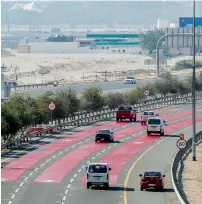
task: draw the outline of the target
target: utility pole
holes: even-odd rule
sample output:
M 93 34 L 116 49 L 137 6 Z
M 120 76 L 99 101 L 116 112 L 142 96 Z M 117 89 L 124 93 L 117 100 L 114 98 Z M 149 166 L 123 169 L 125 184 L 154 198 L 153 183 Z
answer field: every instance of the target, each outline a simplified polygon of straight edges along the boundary
M 196 110 L 195 91 L 196 80 L 195 67 L 196 48 L 195 43 L 195 0 L 193 0 L 193 71 L 192 88 L 192 121 L 193 131 L 192 144 L 193 160 L 194 161 L 196 161 L 196 147 L 195 143 L 196 127 Z

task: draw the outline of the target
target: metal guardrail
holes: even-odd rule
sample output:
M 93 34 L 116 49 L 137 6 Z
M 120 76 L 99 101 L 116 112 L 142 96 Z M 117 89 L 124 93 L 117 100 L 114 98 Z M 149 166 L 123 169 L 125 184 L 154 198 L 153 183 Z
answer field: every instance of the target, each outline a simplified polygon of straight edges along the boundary
M 54 126 L 57 130 L 73 126 L 80 126 L 86 124 L 87 124 L 101 120 L 112 119 L 115 115 L 115 109 L 109 109 L 105 108 L 104 110 L 101 110 L 97 112 L 87 112 L 75 113 L 74 116 L 61 120 L 53 126 L 42 130 L 27 134 L 24 136 L 5 143 L 1 144 L 1 148 L 7 148 L 21 144 L 25 141 L 27 141 L 31 138 L 33 137 L 40 136 L 44 133 L 48 134 L 49 133 L 50 133 Z M 189 94 L 183 94 L 185 95 L 181 95 L 175 96 L 162 98 L 149 100 L 140 102 L 139 104 L 134 105 L 134 108 L 139 112 L 146 110 L 156 109 L 168 106 L 180 104 L 191 101 L 193 95 Z M 196 95 L 196 99 L 202 99 L 202 93 L 197 93 Z
M 174 189 L 181 204 L 189 204 L 185 192 L 183 191 L 182 174 L 184 167 L 184 161 L 192 150 L 192 138 L 191 138 L 187 141 L 187 145 L 185 149 L 179 150 L 175 157 L 173 161 L 171 172 L 172 184 L 173 182 Z M 195 135 L 195 141 L 196 145 L 200 144 L 202 141 L 202 131 L 201 131 Z

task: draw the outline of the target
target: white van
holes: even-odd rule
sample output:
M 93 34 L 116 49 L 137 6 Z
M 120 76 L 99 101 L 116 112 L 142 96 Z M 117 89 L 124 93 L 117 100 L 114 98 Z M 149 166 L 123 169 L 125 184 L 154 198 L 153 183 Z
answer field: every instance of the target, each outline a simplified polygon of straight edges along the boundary
M 160 135 L 164 135 L 164 131 L 166 124 L 166 122 L 160 117 L 152 117 L 154 118 L 149 118 L 147 122 L 147 135 L 150 135 L 152 133 L 159 133 Z
M 109 172 L 111 169 L 108 165 L 107 163 L 89 163 L 87 167 L 86 166 L 87 174 L 87 189 L 91 188 L 89 187 L 94 185 L 98 186 L 102 186 L 106 189 L 110 188 L 109 187 Z

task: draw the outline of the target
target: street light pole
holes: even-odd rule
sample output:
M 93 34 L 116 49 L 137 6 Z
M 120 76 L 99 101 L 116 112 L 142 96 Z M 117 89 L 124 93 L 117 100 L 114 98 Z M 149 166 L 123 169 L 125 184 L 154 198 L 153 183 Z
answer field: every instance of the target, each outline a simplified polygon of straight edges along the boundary
M 195 88 L 196 82 L 195 65 L 196 50 L 195 39 L 195 0 L 193 0 L 193 71 L 192 88 L 192 121 L 193 131 L 192 144 L 193 160 L 194 161 L 196 161 L 196 147 L 195 143 L 196 127 L 196 112 L 195 95 Z

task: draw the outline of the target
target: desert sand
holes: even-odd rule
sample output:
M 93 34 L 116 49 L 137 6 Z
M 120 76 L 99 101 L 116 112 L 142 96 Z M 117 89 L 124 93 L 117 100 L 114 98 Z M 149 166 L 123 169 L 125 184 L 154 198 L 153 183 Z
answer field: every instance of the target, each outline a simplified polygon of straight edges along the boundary
M 192 204 L 201 204 L 202 202 L 202 170 L 202 144 L 200 144 L 196 149 L 197 159 L 197 163 L 196 161 L 192 161 L 192 153 L 189 154 L 189 155 L 185 161 L 184 166 L 185 166 L 182 175 L 183 189 L 187 197 L 187 200 Z
M 6 51 L 2 57 L 1 65 L 7 67 L 3 70 L 5 70 L 5 75 L 8 80 L 16 80 L 17 75 L 17 83 L 22 84 L 41 83 L 57 81 L 62 84 L 67 83 L 87 82 L 98 81 L 104 81 L 105 79 L 109 81 L 120 80 L 127 76 L 134 75 L 138 78 L 151 78 L 155 77 L 155 65 L 144 65 L 144 60 L 151 58 L 145 55 L 123 54 L 114 54 L 112 53 L 108 54 L 104 53 L 94 54 L 95 53 L 89 54 L 18 54 L 10 51 Z M 184 59 L 191 59 L 191 57 L 180 57 L 176 58 L 167 60 L 167 65 L 171 65 L 171 66 L 175 64 L 175 62 Z M 190 72 L 192 70 L 187 70 L 185 71 L 180 71 L 180 73 Z M 202 60 L 202 56 L 196 58 Z M 168 67 L 164 69 L 170 69 Z

